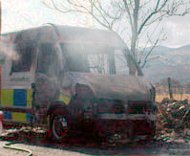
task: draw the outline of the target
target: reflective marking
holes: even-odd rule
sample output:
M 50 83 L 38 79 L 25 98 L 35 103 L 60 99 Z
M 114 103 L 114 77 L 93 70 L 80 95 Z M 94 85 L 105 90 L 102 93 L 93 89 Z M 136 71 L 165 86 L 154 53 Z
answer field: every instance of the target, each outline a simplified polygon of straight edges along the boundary
M 11 120 L 12 118 L 12 113 L 9 111 L 5 111 L 3 112 L 4 114 L 4 119 Z
M 27 106 L 27 93 L 25 89 L 15 89 L 14 92 L 14 106 L 25 107 Z
M 23 111 L 26 108 L 32 108 L 32 89 L 2 89 L 1 92 L 1 107 L 7 107 L 14 108 L 19 107 L 23 108 Z M 30 113 L 20 112 L 4 111 L 4 116 L 5 120 L 10 120 L 18 122 L 22 122 L 27 123 L 25 122 L 30 122 L 32 118 L 32 114 Z
M 29 90 L 23 89 L 14 89 L 16 90 L 10 89 L 2 89 L 1 92 L 2 93 L 1 96 L 1 106 L 4 107 L 20 106 L 23 107 L 32 108 L 32 89 L 27 89 Z
M 63 101 L 67 106 L 70 102 L 71 100 L 71 97 L 66 95 L 60 94 L 59 99 L 59 101 Z
M 13 121 L 22 122 L 27 122 L 27 120 L 26 113 L 22 113 L 18 112 L 20 113 L 16 112 L 13 112 L 12 115 L 12 119 Z
M 1 101 L 1 106 L 13 106 L 13 102 L 15 102 L 13 100 L 14 90 L 10 89 L 4 89 L 2 90 Z
M 28 89 L 30 90 L 27 90 L 27 106 L 28 108 L 32 108 L 32 89 Z

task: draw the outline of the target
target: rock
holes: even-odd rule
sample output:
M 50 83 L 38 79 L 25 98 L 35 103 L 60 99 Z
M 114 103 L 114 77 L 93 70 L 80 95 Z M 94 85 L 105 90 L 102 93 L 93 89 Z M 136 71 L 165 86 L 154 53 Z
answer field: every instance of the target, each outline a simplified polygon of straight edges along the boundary
M 186 107 L 183 105 L 179 107 L 179 111 L 180 110 L 184 108 Z

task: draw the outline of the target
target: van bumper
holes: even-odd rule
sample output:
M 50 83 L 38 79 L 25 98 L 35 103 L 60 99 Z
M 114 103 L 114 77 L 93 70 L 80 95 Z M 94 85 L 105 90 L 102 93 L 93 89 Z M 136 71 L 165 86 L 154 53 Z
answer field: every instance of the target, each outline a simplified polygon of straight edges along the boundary
M 116 134 L 127 134 L 130 130 L 130 135 L 151 135 L 155 133 L 155 129 L 156 115 L 150 114 L 152 115 L 142 114 L 130 114 L 132 115 L 118 114 L 107 113 L 105 114 L 101 114 L 96 122 L 96 126 L 98 134 L 101 136 L 108 136 Z

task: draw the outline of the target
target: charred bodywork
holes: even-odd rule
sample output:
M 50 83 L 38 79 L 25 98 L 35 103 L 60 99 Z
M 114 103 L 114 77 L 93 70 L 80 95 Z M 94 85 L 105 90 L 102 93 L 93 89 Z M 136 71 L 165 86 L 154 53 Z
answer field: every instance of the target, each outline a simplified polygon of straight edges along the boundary
M 156 106 L 154 103 L 154 89 L 149 82 L 142 77 L 134 76 L 104 75 L 100 74 L 78 73 L 69 72 L 65 74 L 63 82 L 63 88 L 66 89 L 70 88 L 71 92 L 72 90 L 73 99 L 72 103 L 68 107 L 69 112 L 71 112 L 72 116 L 76 122 L 83 121 L 87 123 L 92 122 L 96 125 L 94 129 L 100 136 L 105 137 L 112 137 L 117 134 L 123 137 L 131 138 L 137 135 L 154 135 L 155 130 L 156 112 Z
M 46 124 L 49 123 L 49 127 L 54 138 L 58 140 L 64 136 L 69 129 L 87 128 L 91 128 L 101 136 L 108 136 L 113 139 L 122 137 L 127 138 L 131 138 L 135 135 L 154 134 L 156 117 L 155 116 L 156 109 L 155 102 L 155 91 L 153 86 L 143 76 L 133 75 L 129 75 L 130 65 L 138 71 L 140 70 L 134 60 L 127 62 L 125 45 L 117 35 L 111 32 L 102 30 L 94 30 L 83 28 L 60 26 L 46 26 L 4 35 L 6 39 L 17 47 L 14 49 L 19 56 L 17 60 L 7 57 L 3 68 L 2 89 L 16 88 L 20 88 L 28 90 L 32 90 L 32 94 L 27 98 L 31 105 L 18 107 L 12 103 L 12 106 L 4 104 L 4 100 L 1 100 L 1 110 L 16 112 L 31 113 L 32 118 L 27 122 L 32 123 Z M 18 96 L 22 98 L 21 94 Z

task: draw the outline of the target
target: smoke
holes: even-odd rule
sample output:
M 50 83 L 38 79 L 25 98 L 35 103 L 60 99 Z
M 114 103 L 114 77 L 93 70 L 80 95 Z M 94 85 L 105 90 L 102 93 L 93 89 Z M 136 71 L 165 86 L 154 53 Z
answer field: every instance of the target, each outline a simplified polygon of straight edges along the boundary
M 12 43 L 12 42 L 5 37 L 1 36 L 0 39 L 0 55 L 6 57 L 7 57 L 12 60 L 18 60 L 19 58 L 19 56 L 16 50 L 15 49 L 16 45 Z

